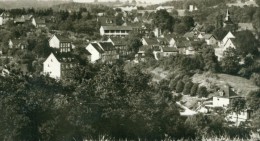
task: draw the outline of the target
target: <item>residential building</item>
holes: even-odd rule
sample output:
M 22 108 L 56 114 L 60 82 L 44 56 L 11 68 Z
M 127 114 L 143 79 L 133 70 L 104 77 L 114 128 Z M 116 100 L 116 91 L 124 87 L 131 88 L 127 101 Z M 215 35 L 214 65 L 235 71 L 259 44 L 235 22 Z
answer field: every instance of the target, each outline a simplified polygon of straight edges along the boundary
M 116 49 L 118 54 L 119 54 L 119 58 L 123 58 L 123 59 L 128 55 L 131 53 L 128 49 L 126 41 L 124 38 L 116 37 L 109 37 L 109 39 L 107 41 L 112 43 L 115 48 Z
M 209 45 L 217 45 L 218 42 L 214 35 L 210 34 L 205 34 L 203 38 L 204 38 L 208 46 Z
M 113 61 L 120 58 L 119 57 L 119 56 L 116 49 L 111 42 L 97 42 L 99 43 L 94 42 L 92 43 L 91 43 L 86 47 L 86 51 L 87 49 L 91 54 L 91 62 L 94 63 L 99 60 L 101 60 L 103 62 L 108 62 Z
M 3 12 L 0 16 L 0 25 L 4 25 L 5 23 L 11 19 L 10 16 L 10 14 L 6 12 Z
M 68 53 L 51 53 L 44 62 L 43 65 L 43 73 L 50 76 L 51 77 L 57 79 L 62 79 L 68 76 L 68 74 L 70 71 L 72 69 L 77 66 L 78 66 L 78 62 L 74 56 L 72 54 Z
M 46 27 L 46 24 L 45 19 L 33 18 L 32 19 L 32 23 L 36 28 L 41 27 Z
M 72 48 L 72 40 L 66 37 L 59 35 L 53 35 L 49 40 L 49 45 L 50 47 L 58 49 L 61 52 L 71 52 Z
M 132 27 L 126 26 L 101 26 L 100 29 L 100 35 L 103 36 L 110 36 L 108 37 L 112 36 L 119 37 L 124 37 L 129 35 L 129 31 L 130 32 L 133 30 Z
M 9 48 L 12 49 L 23 49 L 21 50 L 26 49 L 27 49 L 28 45 L 28 42 L 24 39 L 10 39 L 8 43 Z

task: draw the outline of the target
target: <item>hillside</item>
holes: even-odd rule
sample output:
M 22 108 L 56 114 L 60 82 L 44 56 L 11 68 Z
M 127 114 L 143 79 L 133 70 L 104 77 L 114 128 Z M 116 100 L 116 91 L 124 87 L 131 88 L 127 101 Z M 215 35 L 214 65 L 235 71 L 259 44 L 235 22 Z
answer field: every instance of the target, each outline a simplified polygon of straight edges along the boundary
M 208 88 L 212 88 L 215 86 L 221 87 L 222 86 L 226 84 L 230 85 L 232 87 L 241 95 L 246 95 L 250 92 L 259 89 L 259 87 L 254 84 L 253 83 L 253 82 L 247 79 L 241 77 L 229 75 L 227 74 L 218 74 L 204 73 L 202 74 L 196 74 L 192 77 L 192 81 L 195 83 L 199 83 L 199 84 L 207 87 Z

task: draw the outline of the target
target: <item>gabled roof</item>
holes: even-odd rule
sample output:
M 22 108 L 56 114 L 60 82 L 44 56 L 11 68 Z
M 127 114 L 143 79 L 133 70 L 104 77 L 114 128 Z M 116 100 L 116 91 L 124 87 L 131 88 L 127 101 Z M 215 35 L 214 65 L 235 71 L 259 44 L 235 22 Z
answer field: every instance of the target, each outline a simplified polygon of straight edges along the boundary
M 143 40 L 145 40 L 148 45 L 159 45 L 159 43 L 157 39 L 155 38 L 143 38 Z
M 75 56 L 74 54 L 68 52 L 64 53 L 56 52 L 55 54 L 53 51 L 53 54 L 60 63 L 77 63 L 78 61 Z
M 178 52 L 178 49 L 171 47 L 162 47 L 162 51 L 165 52 Z
M 216 39 L 214 36 L 215 35 L 209 34 L 205 34 L 204 37 L 204 39 L 210 39 L 212 37 Z
M 191 46 L 191 45 L 190 41 L 189 41 L 183 37 L 179 37 L 181 38 L 176 38 L 176 44 L 177 48 L 182 48 Z
M 157 39 L 159 43 L 159 44 L 168 45 L 169 43 L 169 41 L 165 38 L 157 38 Z
M 100 47 L 98 43 L 90 43 L 98 52 L 102 54 L 103 52 L 104 54 L 104 50 Z
M 126 45 L 127 44 L 124 38 L 118 37 L 109 37 L 109 39 L 113 42 L 115 46 L 118 45 Z
M 220 92 L 223 92 L 223 95 L 218 95 L 221 97 L 230 98 L 238 96 L 232 89 L 229 85 L 224 85 L 220 90 Z
M 104 51 L 110 51 L 115 50 L 115 48 L 111 42 L 100 42 L 98 43 Z
M 128 26 L 101 26 L 101 28 L 103 28 L 105 30 L 132 30 L 132 27 Z
M 70 41 L 72 40 L 67 37 L 60 35 L 56 34 L 58 35 L 53 35 L 56 36 L 60 41 L 61 42 L 72 42 Z
M 184 34 L 183 37 L 188 38 L 193 38 L 197 35 L 193 32 L 188 32 Z
M 4 13 L 1 13 L 0 17 L 9 17 L 11 15 L 7 12 L 2 12 Z
M 45 24 L 45 19 L 35 18 L 36 25 L 37 24 Z

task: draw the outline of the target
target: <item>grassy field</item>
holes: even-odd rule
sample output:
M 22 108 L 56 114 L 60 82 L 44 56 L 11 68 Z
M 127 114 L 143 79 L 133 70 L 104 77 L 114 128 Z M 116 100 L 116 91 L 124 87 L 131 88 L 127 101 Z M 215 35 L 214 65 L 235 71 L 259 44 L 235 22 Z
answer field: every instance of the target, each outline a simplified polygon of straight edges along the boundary
M 215 86 L 221 87 L 222 86 L 226 84 L 227 84 L 234 88 L 239 95 L 247 95 L 250 91 L 254 91 L 259 89 L 259 87 L 257 86 L 251 81 L 247 79 L 241 77 L 225 74 L 224 74 L 205 73 L 201 74 L 196 74 L 192 77 L 192 81 L 195 83 L 199 83 L 201 85 L 205 86 L 209 89 L 210 89 Z

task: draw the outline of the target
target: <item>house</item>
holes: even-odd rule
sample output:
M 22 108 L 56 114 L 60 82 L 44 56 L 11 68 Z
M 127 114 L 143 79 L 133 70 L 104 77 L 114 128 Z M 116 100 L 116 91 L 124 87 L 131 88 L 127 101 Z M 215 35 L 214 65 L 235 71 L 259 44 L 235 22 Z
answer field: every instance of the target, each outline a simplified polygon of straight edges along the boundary
M 219 44 L 219 47 L 213 49 L 215 49 L 215 55 L 218 56 L 218 60 L 222 60 L 221 59 L 223 56 L 223 54 L 226 49 L 230 47 L 232 48 L 236 48 L 236 44 L 235 37 L 231 32 L 228 32 L 228 33 Z
M 168 12 L 172 12 L 174 10 L 174 6 L 158 6 L 156 9 L 156 11 L 162 10 L 166 10 Z
M 195 49 L 193 47 L 189 46 L 190 47 L 185 48 L 185 55 L 194 55 L 195 53 Z
M 132 27 L 128 26 L 101 26 L 100 29 L 100 35 L 103 36 L 109 36 L 109 37 L 111 36 L 124 37 L 129 35 L 129 31 L 130 32 L 133 30 Z
M 33 17 L 33 15 L 22 15 L 21 17 L 17 17 L 14 19 L 14 23 L 17 24 L 24 24 L 26 22 L 31 22 L 31 21 Z
M 197 6 L 193 5 L 189 5 L 189 7 L 188 11 L 190 12 L 197 11 L 198 10 Z
M 157 39 L 155 38 L 142 38 L 141 41 L 144 46 L 157 47 L 159 47 L 159 43 Z
M 161 29 L 156 27 L 157 28 L 154 28 L 153 32 L 156 38 L 157 37 L 161 37 L 162 35 L 162 30 Z
M 116 21 L 115 17 L 98 17 L 97 20 L 97 22 L 99 22 L 101 26 L 116 26 L 116 22 L 115 19 Z
M 45 19 L 33 18 L 32 19 L 32 23 L 36 28 L 41 27 L 46 27 Z
M 44 62 L 43 65 L 43 73 L 50 76 L 51 77 L 57 79 L 62 79 L 68 76 L 68 74 L 70 71 L 72 69 L 77 66 L 78 66 L 78 62 L 75 57 L 75 56 L 71 55 L 73 54 L 67 53 L 51 53 Z
M 28 42 L 24 39 L 10 39 L 8 43 L 9 48 L 12 49 L 23 49 L 21 50 L 26 49 L 27 49 L 28 45 Z
M 178 49 L 170 47 L 161 47 L 161 55 L 159 56 L 164 57 L 168 57 L 172 55 L 177 55 L 179 53 Z
M 0 16 L 0 25 L 4 25 L 5 23 L 11 19 L 10 16 L 10 14 L 6 12 L 3 12 Z
M 60 35 L 53 35 L 49 40 L 49 45 L 50 47 L 58 49 L 61 52 L 71 52 L 72 48 L 72 43 L 71 39 L 68 38 Z
M 115 48 L 111 42 L 97 42 L 99 43 L 92 42 L 94 43 L 90 43 L 86 48 L 86 50 L 88 50 L 91 54 L 91 62 L 94 63 L 98 60 L 101 60 L 103 62 L 108 61 L 112 61 L 120 58 L 119 57 L 119 56 Z
M 212 107 L 218 107 L 227 108 L 227 107 L 234 98 L 241 98 L 241 97 L 237 95 L 233 88 L 228 85 L 224 85 L 223 87 L 222 85 L 222 89 L 221 87 L 216 94 L 218 95 L 214 96 L 213 97 L 213 102 Z
M 218 42 L 216 38 L 215 38 L 213 34 L 205 34 L 203 38 L 204 38 L 208 46 L 209 45 L 216 45 Z
M 109 40 L 108 38 L 107 42 L 111 42 L 117 51 L 118 55 L 119 53 L 119 58 L 124 58 L 131 53 L 128 49 L 127 44 L 124 38 L 116 37 L 109 37 Z
M 175 41 L 174 37 L 170 36 L 165 36 L 165 38 L 168 42 L 169 47 L 177 47 L 176 44 L 176 39 Z

